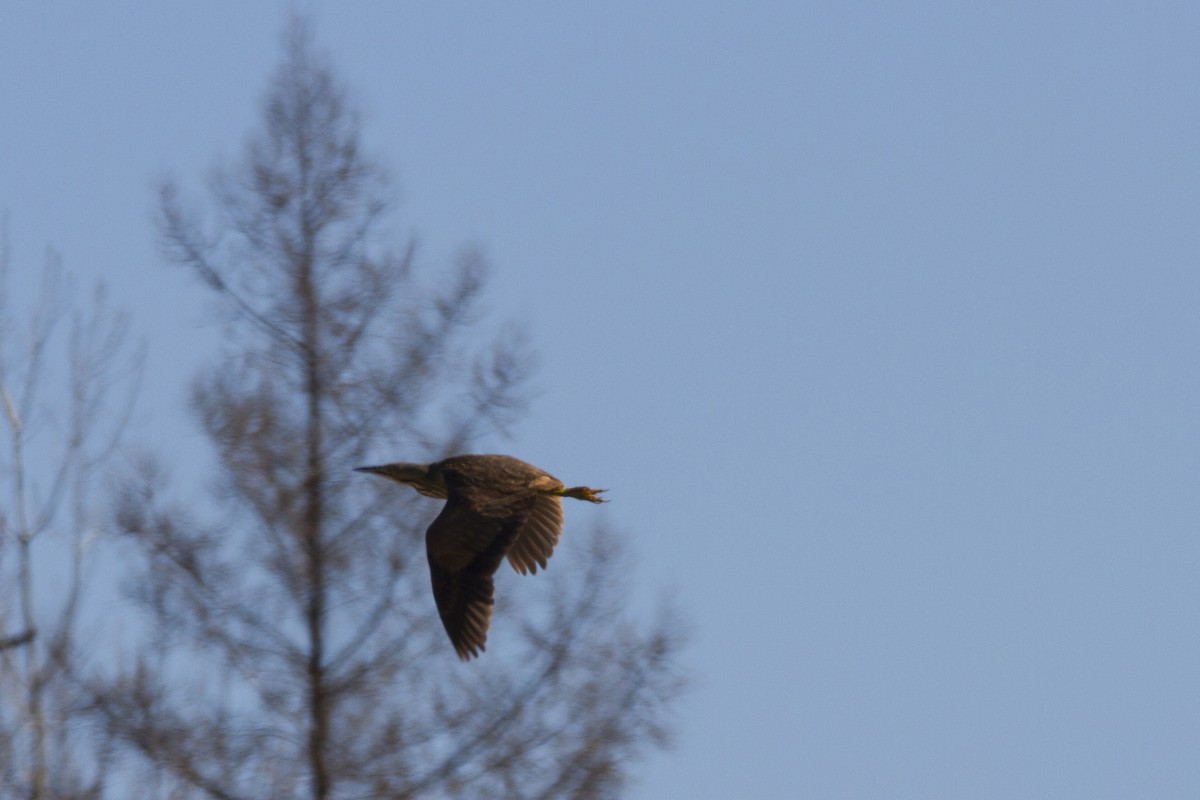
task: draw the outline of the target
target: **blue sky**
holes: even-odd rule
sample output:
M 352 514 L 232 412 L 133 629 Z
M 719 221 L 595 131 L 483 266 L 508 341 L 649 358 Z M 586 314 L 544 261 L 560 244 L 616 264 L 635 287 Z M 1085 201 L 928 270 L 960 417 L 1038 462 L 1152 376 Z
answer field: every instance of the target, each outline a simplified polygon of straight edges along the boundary
M 318 34 L 360 102 L 370 146 L 400 187 L 396 234 L 418 236 L 421 268 L 434 275 L 462 243 L 478 243 L 497 267 L 489 303 L 496 317 L 523 320 L 541 357 L 538 400 L 504 448 L 573 481 L 609 487 L 613 503 L 603 512 L 633 540 L 641 601 L 671 593 L 695 623 L 688 660 L 696 685 L 679 708 L 679 746 L 646 762 L 631 798 L 1200 797 L 1200 54 L 1200 6 L 1188 3 L 529 3 L 499 4 L 311 3 Z M 154 182 L 171 173 L 196 189 L 219 158 L 235 156 L 256 119 L 287 5 L 222 1 L 199 4 L 135 2 L 6 4 L 0 12 L 0 193 L 18 269 L 33 270 L 50 243 L 81 278 L 104 278 L 151 343 L 140 435 L 198 454 L 204 444 L 185 416 L 186 381 L 213 353 L 201 290 L 158 258 L 151 221 Z

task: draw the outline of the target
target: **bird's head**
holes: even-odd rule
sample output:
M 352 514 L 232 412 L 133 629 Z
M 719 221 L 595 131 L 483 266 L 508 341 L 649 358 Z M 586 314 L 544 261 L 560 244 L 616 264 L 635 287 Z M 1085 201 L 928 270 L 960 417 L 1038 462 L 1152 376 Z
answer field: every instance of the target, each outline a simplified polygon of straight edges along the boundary
M 447 488 L 440 470 L 436 469 L 437 464 L 420 464 L 399 462 L 385 465 L 357 467 L 355 471 L 379 475 L 403 484 L 411 486 L 423 495 L 443 499 L 447 498 Z

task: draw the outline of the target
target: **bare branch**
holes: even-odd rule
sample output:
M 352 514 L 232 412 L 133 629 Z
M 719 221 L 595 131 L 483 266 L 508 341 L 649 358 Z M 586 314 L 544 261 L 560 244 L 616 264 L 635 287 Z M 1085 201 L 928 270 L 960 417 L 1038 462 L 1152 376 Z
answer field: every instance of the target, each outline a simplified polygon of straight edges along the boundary
M 136 383 L 137 361 L 128 362 L 124 318 L 109 309 L 99 289 L 87 316 L 88 329 L 79 327 L 85 317 L 73 310 L 72 284 L 55 252 L 48 251 L 38 299 L 15 314 L 7 304 L 0 304 L 0 365 L 0 404 L 4 409 L 0 431 L 0 490 L 13 517 L 0 519 L 0 568 L 16 590 L 0 600 L 0 624 L 16 620 L 22 633 L 0 639 L 0 692 L 9 702 L 0 705 L 0 786 L 29 798 L 98 797 L 106 782 L 109 754 L 104 737 L 88 737 L 75 675 L 84 650 L 78 625 L 87 587 L 84 567 L 93 528 L 90 486 L 113 452 L 133 400 L 126 387 Z M 0 252 L 0 282 L 9 274 L 7 236 Z M 66 343 L 58 332 L 64 318 L 73 320 Z M 3 551 L 4 539 L 16 544 L 12 551 Z M 0 283 L 0 297 L 6 297 L 8 286 Z
M 18 634 L 6 637 L 0 638 L 0 650 L 4 650 L 21 646 L 29 643 L 33 641 L 36 634 L 35 630 L 31 629 Z

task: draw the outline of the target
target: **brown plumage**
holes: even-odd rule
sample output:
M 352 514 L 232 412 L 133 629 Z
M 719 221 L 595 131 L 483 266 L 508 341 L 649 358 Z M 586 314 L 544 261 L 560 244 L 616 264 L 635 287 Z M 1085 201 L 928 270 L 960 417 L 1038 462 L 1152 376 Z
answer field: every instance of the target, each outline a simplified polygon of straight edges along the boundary
M 380 475 L 410 486 L 426 496 L 447 499 L 444 508 L 427 530 L 426 543 L 434 598 L 444 626 L 459 657 L 466 661 L 484 650 L 494 599 L 493 575 L 506 556 L 515 570 L 523 575 L 545 568 L 561 533 L 563 518 L 560 497 L 571 497 L 599 504 L 602 491 L 585 487 L 567 487 L 551 475 L 527 463 L 505 455 L 459 455 L 429 464 L 398 463 L 356 468 L 360 471 Z

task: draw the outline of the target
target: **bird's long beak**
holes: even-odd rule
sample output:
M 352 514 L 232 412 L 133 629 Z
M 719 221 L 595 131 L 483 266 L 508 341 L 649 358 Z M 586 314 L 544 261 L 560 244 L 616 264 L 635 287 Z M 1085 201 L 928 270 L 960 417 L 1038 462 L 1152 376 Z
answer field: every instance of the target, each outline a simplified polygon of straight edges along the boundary
M 423 479 L 428 471 L 428 465 L 405 463 L 395 463 L 382 465 L 357 467 L 355 471 L 383 476 L 402 483 L 411 483 Z

